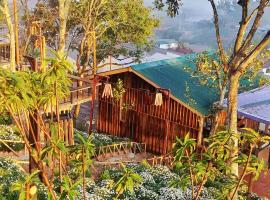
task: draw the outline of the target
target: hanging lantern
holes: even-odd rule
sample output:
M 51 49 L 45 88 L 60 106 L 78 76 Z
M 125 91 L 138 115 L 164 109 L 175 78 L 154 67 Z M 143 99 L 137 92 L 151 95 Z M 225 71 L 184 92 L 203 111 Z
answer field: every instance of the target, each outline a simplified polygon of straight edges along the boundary
M 102 95 L 102 98 L 107 97 L 105 98 L 113 97 L 113 93 L 111 84 L 107 83 L 105 83 Z
M 156 93 L 154 105 L 157 106 L 161 106 L 163 103 L 163 98 L 162 93 Z

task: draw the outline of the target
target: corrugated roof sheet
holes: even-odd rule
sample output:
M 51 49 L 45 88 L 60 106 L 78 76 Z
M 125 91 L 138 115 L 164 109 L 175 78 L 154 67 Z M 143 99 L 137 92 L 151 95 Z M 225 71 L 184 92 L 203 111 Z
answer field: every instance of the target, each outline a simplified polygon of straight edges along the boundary
M 191 60 L 195 58 L 195 54 L 191 54 L 173 59 L 157 61 L 155 62 L 145 63 L 134 65 L 133 64 L 132 69 L 136 71 L 145 77 L 158 85 L 162 88 L 170 89 L 173 95 L 180 100 L 185 103 L 192 107 L 199 112 L 204 115 L 210 114 L 210 109 L 213 103 L 218 100 L 218 94 L 215 89 L 204 86 L 199 85 L 191 76 L 184 67 L 193 67 Z
M 270 124 L 270 86 L 266 86 L 264 87 L 252 90 L 248 92 L 244 92 L 244 93 L 238 95 L 238 110 L 239 114 L 241 114 L 256 121 L 258 121 L 266 124 Z
M 214 102 L 218 101 L 219 97 L 219 93 L 218 90 L 212 87 L 199 85 L 198 78 L 192 76 L 185 68 L 188 67 L 194 68 L 194 59 L 196 58 L 196 54 L 191 54 L 183 56 L 177 58 L 146 63 L 138 64 L 131 66 L 133 70 L 139 73 L 143 76 L 156 84 L 162 88 L 170 89 L 172 94 L 181 101 L 190 106 L 196 110 L 203 115 L 206 116 L 210 114 L 210 110 Z M 251 87 L 255 88 L 258 84 L 252 84 L 254 85 L 245 88 L 245 91 L 252 88 Z M 240 85 L 247 85 L 247 81 L 242 81 Z

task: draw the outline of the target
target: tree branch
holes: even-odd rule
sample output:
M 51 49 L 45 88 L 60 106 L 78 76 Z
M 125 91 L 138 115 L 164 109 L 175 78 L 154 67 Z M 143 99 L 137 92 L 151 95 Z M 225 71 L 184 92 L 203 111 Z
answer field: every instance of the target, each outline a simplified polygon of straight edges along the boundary
M 239 72 L 243 73 L 247 67 L 261 52 L 270 42 L 270 29 L 262 40 L 251 52 L 240 64 L 237 70 L 238 71 L 239 69 Z
M 248 16 L 248 9 L 249 1 L 251 0 L 245 0 L 247 1 L 243 1 L 242 10 L 242 18 L 240 23 L 240 27 L 238 31 L 237 36 L 234 47 L 234 53 L 235 55 L 240 48 L 244 37 L 244 36 L 248 23 L 249 20 L 247 20 Z
M 256 13 L 257 13 L 252 26 L 240 50 L 240 52 L 244 52 L 248 46 L 250 46 L 252 39 L 253 39 L 256 32 L 260 24 L 262 17 L 264 13 L 264 10 L 269 2 L 269 0 L 261 0 Z M 250 20 L 252 17 L 249 19 Z
M 216 37 L 218 46 L 218 50 L 220 55 L 221 61 L 224 67 L 224 70 L 227 71 L 228 69 L 228 65 L 227 60 L 226 58 L 224 49 L 222 43 L 219 27 L 219 19 L 217 10 L 214 0 L 209 0 L 209 1 L 211 4 L 213 10 L 214 18 L 214 22 L 216 33 Z

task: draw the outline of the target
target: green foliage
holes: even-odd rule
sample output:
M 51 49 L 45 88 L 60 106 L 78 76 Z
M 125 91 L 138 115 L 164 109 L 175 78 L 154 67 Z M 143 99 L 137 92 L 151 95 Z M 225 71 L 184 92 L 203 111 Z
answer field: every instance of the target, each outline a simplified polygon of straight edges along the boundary
M 253 155 L 254 149 L 259 147 L 259 145 L 270 141 L 270 137 L 261 135 L 253 130 L 251 129 L 243 129 L 240 134 L 229 133 L 226 131 L 222 131 L 215 134 L 206 140 L 207 146 L 203 152 L 198 152 L 196 149 L 196 143 L 188 134 L 182 139 L 177 138 L 174 147 L 175 160 L 174 163 L 175 170 L 179 173 L 179 178 L 171 183 L 171 186 L 175 187 L 179 187 L 183 189 L 191 186 L 193 195 L 193 197 L 202 195 L 201 191 L 196 189 L 197 187 L 202 188 L 206 186 L 215 188 L 215 198 L 219 199 L 223 199 L 234 191 L 234 195 L 237 191 L 242 191 L 244 186 L 243 177 L 247 174 L 253 174 L 254 180 L 257 180 L 264 167 L 264 162 Z M 229 163 L 237 163 L 243 167 L 243 172 L 239 177 L 235 177 L 232 173 Z M 241 151 L 237 157 L 232 157 L 231 153 L 235 138 L 238 139 Z M 189 173 L 189 176 L 185 175 Z
M 19 165 L 8 159 L 2 158 L 0 158 L 0 195 L 2 199 L 12 200 L 13 199 L 18 199 L 19 195 L 19 194 L 15 192 L 11 192 L 10 189 L 13 183 L 18 180 L 23 180 L 25 174 Z
M 124 86 L 123 81 L 122 79 L 118 79 L 118 80 L 113 88 L 113 96 L 115 100 L 116 102 L 117 100 L 117 102 L 121 100 L 126 91 L 125 90 Z
M 187 100 L 188 100 L 188 104 L 193 107 L 196 106 L 197 103 L 196 100 L 193 99 L 190 94 L 190 89 L 186 81 L 185 84 L 185 90 L 184 95 Z
M 51 136 L 50 141 L 47 142 L 45 147 L 41 150 L 40 157 L 43 161 L 47 161 L 45 160 L 49 155 L 50 157 L 52 156 L 56 158 L 59 158 L 59 149 L 62 153 L 66 153 L 67 151 L 64 141 L 58 137 L 57 127 L 57 123 L 51 122 L 49 128 L 50 126 L 50 130 Z
M 138 187 L 142 182 L 142 178 L 139 174 L 135 173 L 133 169 L 132 168 L 128 168 L 123 164 L 121 164 L 122 168 L 121 175 L 120 177 L 115 184 L 114 187 L 117 194 L 117 197 L 122 194 L 126 191 L 128 191 L 132 193 L 134 192 L 134 188 Z
M 10 125 L 12 123 L 12 119 L 9 114 L 5 111 L 5 112 L 0 110 L 0 114 L 1 112 L 0 117 L 0 125 Z
M 106 170 L 102 172 L 100 176 L 101 180 L 111 179 L 110 173 L 109 170 Z
M 178 11 L 180 7 L 182 4 L 182 0 L 154 0 L 154 3 L 157 9 L 158 8 L 160 10 L 165 7 L 167 8 L 167 12 L 168 16 L 172 17 L 176 17 L 174 16 L 178 15 L 179 11 Z
M 38 171 L 36 171 L 29 175 L 26 175 L 24 179 L 22 180 L 18 180 L 12 184 L 12 185 L 10 189 L 11 192 L 19 192 L 19 196 L 18 200 L 22 200 L 26 199 L 27 185 L 32 185 L 38 182 L 40 180 L 37 178 L 37 174 L 40 172 Z
M 64 200 L 68 198 L 70 200 L 75 200 L 78 195 L 79 197 L 80 191 L 78 189 L 79 185 L 81 184 L 81 180 L 74 182 L 76 183 L 71 183 L 73 182 L 70 178 L 69 176 L 64 176 L 63 179 L 63 183 L 61 184 L 63 191 L 60 197 L 60 200 Z
M 83 66 L 91 63 L 91 60 L 86 60 L 89 53 L 88 39 L 90 31 L 95 31 L 97 40 L 97 55 L 99 62 L 110 55 L 117 57 L 120 53 L 127 56 L 137 56 L 137 54 L 141 55 L 143 49 L 148 49 L 151 44 L 149 39 L 153 32 L 153 29 L 159 25 L 158 19 L 153 16 L 150 8 L 145 8 L 143 0 L 133 0 L 135 1 L 121 0 L 116 1 L 114 0 L 85 0 L 77 1 L 71 1 L 70 10 L 68 16 L 67 31 L 70 38 L 68 45 L 71 49 L 83 54 L 79 62 Z M 49 45 L 55 49 L 57 48 L 57 35 L 59 27 L 58 20 L 58 8 L 56 3 L 52 1 L 44 1 L 39 2 L 32 13 L 30 13 L 30 18 L 34 21 L 40 21 Z M 125 44 L 128 43 L 134 46 L 134 48 L 129 48 Z
M 182 200 L 191 199 L 191 192 L 190 188 L 182 189 L 178 187 L 170 187 L 169 183 L 174 180 L 177 180 L 178 176 L 175 172 L 171 171 L 168 167 L 159 165 L 153 167 L 149 166 L 142 165 L 140 164 L 130 163 L 125 166 L 141 176 L 142 180 L 141 184 L 135 188 L 133 193 L 128 191 L 122 192 L 124 193 L 117 198 L 122 199 L 129 199 L 150 200 L 169 199 L 167 200 L 176 199 L 180 199 Z M 112 183 L 120 179 L 122 175 L 121 169 L 112 168 L 108 169 L 111 179 L 102 180 L 101 182 L 97 182 L 96 186 L 91 186 L 91 189 L 88 190 L 92 196 L 92 198 L 99 198 L 108 200 L 113 198 L 115 192 L 110 190 L 105 190 L 106 186 L 110 187 Z M 203 188 L 203 198 L 211 200 L 212 191 L 207 188 Z M 96 193 L 92 190 L 98 186 L 102 186 L 103 187 L 96 190 L 101 191 L 106 191 L 106 195 L 104 194 Z
M 69 93 L 69 89 L 70 81 L 67 75 L 71 70 L 71 65 L 65 60 L 65 56 L 61 55 L 55 53 L 55 58 L 48 59 L 49 66 L 46 72 L 41 73 L 37 72 L 27 71 L 20 71 L 12 72 L 7 69 L 0 69 L 0 110 L 5 111 L 16 113 L 20 111 L 31 111 L 45 107 L 46 108 L 55 101 L 56 95 L 59 100 L 65 97 Z

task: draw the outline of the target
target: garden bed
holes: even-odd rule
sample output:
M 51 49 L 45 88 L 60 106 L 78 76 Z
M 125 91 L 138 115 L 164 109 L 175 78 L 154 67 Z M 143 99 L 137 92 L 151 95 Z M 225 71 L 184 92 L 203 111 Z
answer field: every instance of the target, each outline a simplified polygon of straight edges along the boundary
M 115 144 L 123 142 L 130 142 L 132 141 L 128 138 L 126 138 L 118 137 L 103 133 L 93 132 L 92 134 L 93 140 L 93 144 L 94 144 L 96 148 L 101 146 L 105 146 L 113 144 Z M 76 143 L 76 135 L 79 134 L 85 137 L 88 137 L 89 135 L 88 133 L 74 129 L 74 138 Z
M 119 199 L 140 200 L 192 200 L 191 195 L 192 191 L 190 187 L 181 188 L 181 182 L 177 173 L 165 166 L 159 165 L 152 167 L 147 164 L 143 163 L 143 164 L 130 163 L 126 165 L 127 168 L 132 170 L 136 173 L 140 175 L 143 181 L 139 186 L 135 188 L 133 193 L 127 191 L 120 195 Z M 96 180 L 88 179 L 87 189 L 87 199 L 107 200 L 111 200 L 117 195 L 113 187 L 121 175 L 121 170 L 117 167 L 110 167 L 105 169 Z M 220 182 L 225 181 L 221 179 L 214 183 L 207 183 L 199 199 L 204 200 L 212 200 L 217 199 L 220 194 Z M 261 198 L 254 194 L 252 196 L 252 200 L 261 199 Z

